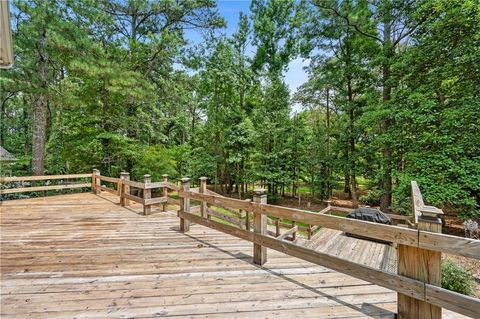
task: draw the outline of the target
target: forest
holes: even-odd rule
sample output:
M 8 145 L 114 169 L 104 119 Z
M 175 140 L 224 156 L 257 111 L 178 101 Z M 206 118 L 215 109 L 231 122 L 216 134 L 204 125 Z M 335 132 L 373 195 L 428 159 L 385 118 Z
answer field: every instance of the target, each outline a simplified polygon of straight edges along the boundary
M 157 181 L 165 173 L 176 179 L 186 176 L 196 180 L 203 175 L 223 192 L 244 198 L 254 184 L 265 186 L 271 199 L 303 193 L 323 201 L 340 192 L 345 194 L 354 204 L 379 205 L 381 210 L 407 214 L 410 210 L 410 181 L 417 180 L 428 203 L 468 218 L 480 217 L 480 2 L 473 0 L 252 0 L 247 12 L 238 12 L 238 24 L 231 36 L 224 32 L 227 22 L 218 11 L 218 4 L 212 0 L 109 0 L 16 0 L 10 5 L 15 59 L 14 68 L 0 71 L 0 145 L 20 159 L 8 168 L 13 175 L 35 175 L 91 172 L 95 167 L 108 176 L 118 176 L 121 171 L 128 171 L 136 181 L 148 173 Z M 285 76 L 291 62 L 297 58 L 307 62 L 308 80 L 292 92 L 286 83 Z M 191 41 L 192 32 L 201 40 Z

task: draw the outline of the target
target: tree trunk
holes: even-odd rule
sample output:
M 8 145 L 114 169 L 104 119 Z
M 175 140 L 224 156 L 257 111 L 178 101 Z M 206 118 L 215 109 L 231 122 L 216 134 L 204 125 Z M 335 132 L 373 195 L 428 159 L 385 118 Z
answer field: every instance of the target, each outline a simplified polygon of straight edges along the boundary
M 48 99 L 47 92 L 49 59 L 47 49 L 47 34 L 45 28 L 44 28 L 39 31 L 38 47 L 38 55 L 37 70 L 40 81 L 38 93 L 34 94 L 33 121 L 32 155 L 32 167 L 33 175 L 44 175 L 45 169 L 44 170 L 45 145 L 47 125 Z
M 384 40 L 383 44 L 384 56 L 384 61 L 382 65 L 383 98 L 383 102 L 385 105 L 390 101 L 392 88 L 389 82 L 390 78 L 391 70 L 390 60 L 393 58 L 394 52 L 392 47 L 391 34 L 391 24 L 388 22 L 384 24 Z M 392 152 L 388 142 L 384 144 L 382 152 L 383 160 L 383 170 L 384 175 L 382 181 L 383 193 L 380 202 L 380 209 L 385 212 L 389 211 L 392 201 L 392 173 L 391 166 L 392 158 L 391 160 Z M 389 119 L 386 119 L 383 124 L 383 133 L 386 133 L 391 123 Z

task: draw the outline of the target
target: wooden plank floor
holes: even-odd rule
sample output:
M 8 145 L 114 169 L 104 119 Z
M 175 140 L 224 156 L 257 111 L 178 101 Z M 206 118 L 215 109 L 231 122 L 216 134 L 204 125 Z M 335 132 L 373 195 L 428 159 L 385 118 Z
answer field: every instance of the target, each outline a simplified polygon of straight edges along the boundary
M 178 232 L 178 219 L 174 213 L 156 213 L 147 217 L 138 215 L 139 205 L 127 210 L 118 206 L 118 199 L 108 194 L 96 195 L 85 193 L 1 202 L 1 318 L 147 318 L 162 317 L 197 318 L 393 318 L 396 307 L 396 293 L 391 291 L 272 250 L 268 251 L 269 260 L 262 268 L 251 263 L 252 243 L 194 224 L 190 232 L 185 234 Z M 443 318 L 462 318 L 446 311 Z
M 359 264 L 366 265 L 370 267 L 394 273 L 397 271 L 396 266 L 397 265 L 396 250 L 395 246 L 368 240 L 356 238 L 348 236 L 342 231 L 326 228 L 322 228 L 309 240 L 300 238 L 296 243 L 323 253 L 327 253 Z

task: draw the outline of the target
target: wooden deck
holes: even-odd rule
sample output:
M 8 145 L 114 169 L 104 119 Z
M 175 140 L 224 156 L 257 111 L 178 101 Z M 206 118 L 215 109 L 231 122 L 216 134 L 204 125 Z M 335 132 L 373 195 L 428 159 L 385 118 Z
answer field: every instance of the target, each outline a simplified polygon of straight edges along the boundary
M 1 318 L 150 318 L 154 317 L 205 318 L 394 318 L 397 294 L 389 290 L 268 249 L 268 262 L 262 267 L 252 264 L 252 243 L 194 224 L 190 232 L 183 234 L 178 231 L 179 220 L 174 213 L 155 213 L 147 217 L 136 214 L 142 209 L 140 205 L 127 209 L 119 206 L 117 197 L 105 193 L 100 196 L 85 193 L 1 202 Z M 444 318 L 467 318 L 453 313 L 444 310 Z

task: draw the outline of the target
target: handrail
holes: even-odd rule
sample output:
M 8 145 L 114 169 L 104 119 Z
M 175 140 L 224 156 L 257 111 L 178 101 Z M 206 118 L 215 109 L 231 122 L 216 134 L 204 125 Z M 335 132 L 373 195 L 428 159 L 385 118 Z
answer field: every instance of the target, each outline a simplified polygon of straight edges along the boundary
M 0 195 L 19 193 L 42 191 L 52 190 L 56 190 L 73 189 L 90 187 L 92 183 L 74 183 L 69 181 L 67 184 L 50 185 L 40 186 L 32 186 L 12 188 L 0 189 Z M 92 174 L 69 174 L 67 175 L 53 175 L 31 176 L 5 177 L 0 177 L 0 183 L 3 184 L 12 182 L 27 181 L 45 181 L 50 180 L 71 179 L 88 178 L 92 178 Z
M 307 248 L 284 240 L 237 228 L 237 227 L 227 225 L 189 213 L 183 211 L 179 211 L 179 217 L 197 224 L 211 228 L 234 236 L 281 252 L 331 269 L 407 295 L 419 300 L 425 301 L 462 314 L 473 317 L 477 316 L 480 310 L 480 300 L 453 292 L 446 289 L 431 285 L 424 282 L 400 275 L 391 273 L 353 262 L 334 256 Z
M 52 175 L 30 176 L 17 176 L 9 177 L 1 176 L 0 179 L 0 183 L 14 182 L 19 181 L 33 181 L 48 180 L 65 179 L 86 178 L 91 178 L 92 174 L 91 173 L 87 173 L 85 174 L 79 174 L 57 175 Z
M 269 231 L 258 223 L 267 223 L 266 216 L 271 216 L 344 231 L 351 233 L 389 241 L 417 248 L 445 252 L 480 259 L 480 241 L 467 239 L 420 230 L 379 224 L 284 207 L 265 204 L 260 201 L 248 202 L 241 200 L 216 195 L 211 192 L 202 193 L 190 190 L 187 183 L 185 189 L 178 191 L 181 198 L 181 207 L 178 213 L 181 231 L 189 231 L 188 221 L 201 225 L 247 240 L 254 243 L 254 255 L 261 252 L 261 247 L 273 249 L 349 275 L 387 288 L 432 305 L 449 309 L 468 316 L 476 317 L 480 311 L 480 299 L 474 298 L 456 293 L 419 279 L 415 279 L 402 274 L 395 274 L 360 264 L 302 246 L 290 241 L 284 240 L 288 235 L 295 232 L 299 229 L 296 225 L 282 235 Z M 253 212 L 255 216 L 255 231 L 245 230 L 239 225 L 235 226 L 218 222 L 210 218 L 194 214 L 190 208 L 189 200 L 194 200 L 218 207 L 243 210 L 247 212 Z M 326 213 L 333 207 L 329 207 L 321 212 Z M 263 215 L 265 219 L 257 218 Z
M 411 181 L 412 195 L 412 209 L 414 213 L 415 220 L 415 224 L 418 224 L 418 220 L 422 213 L 426 213 L 426 215 L 442 215 L 443 211 L 433 206 L 429 206 L 424 204 L 424 201 L 418 185 L 416 181 Z
M 131 200 L 132 201 L 143 205 L 143 214 L 146 215 L 150 214 L 152 205 L 162 204 L 164 212 L 166 210 L 168 203 L 176 202 L 173 200 L 169 200 L 168 195 L 168 190 L 177 190 L 178 188 L 175 184 L 168 182 L 168 175 L 163 175 L 163 182 L 151 182 L 151 175 L 144 175 L 144 181 L 142 182 L 134 181 L 130 180 L 130 176 L 128 172 L 123 172 L 120 174 L 120 178 L 102 176 L 98 170 L 94 170 L 92 177 L 92 189 L 97 195 L 101 190 L 109 192 L 119 196 L 120 198 L 120 204 L 123 206 L 129 206 Z M 154 188 L 163 188 L 162 197 L 151 198 L 152 192 Z M 101 185 L 101 180 L 117 184 L 116 189 L 111 188 Z M 142 190 L 142 196 L 136 196 L 130 193 L 130 187 Z
M 428 232 L 419 230 L 352 219 L 348 219 L 331 215 L 320 214 L 309 211 L 266 204 L 260 204 L 231 198 L 180 190 L 179 197 L 188 198 L 193 200 L 204 201 L 212 205 L 225 205 L 234 209 L 239 209 L 304 223 L 343 231 L 376 239 L 388 241 L 415 247 L 443 252 L 478 259 L 480 259 L 480 241 L 478 240 Z

